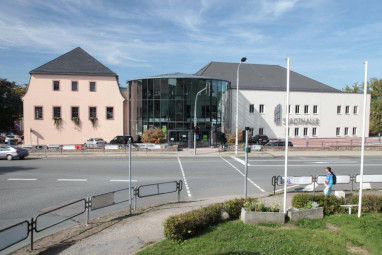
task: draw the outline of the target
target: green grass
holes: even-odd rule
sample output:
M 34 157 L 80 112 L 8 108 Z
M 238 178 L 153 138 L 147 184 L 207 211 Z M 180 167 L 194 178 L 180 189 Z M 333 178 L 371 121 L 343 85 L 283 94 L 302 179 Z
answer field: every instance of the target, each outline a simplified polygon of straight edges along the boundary
M 354 247 L 359 247 L 367 251 L 371 254 L 381 254 L 382 246 L 382 214 L 364 214 L 360 220 L 354 215 L 338 215 L 327 217 L 323 220 L 304 220 L 294 223 L 289 223 L 284 226 L 280 225 L 267 225 L 257 226 L 245 225 L 239 220 L 222 223 L 217 226 L 211 227 L 203 234 L 180 243 L 168 240 L 165 240 L 146 248 L 138 254 L 188 254 L 186 255 L 195 254 L 351 254 L 347 247 L 349 243 Z M 334 230 L 326 227 L 326 222 L 336 226 L 338 229 Z

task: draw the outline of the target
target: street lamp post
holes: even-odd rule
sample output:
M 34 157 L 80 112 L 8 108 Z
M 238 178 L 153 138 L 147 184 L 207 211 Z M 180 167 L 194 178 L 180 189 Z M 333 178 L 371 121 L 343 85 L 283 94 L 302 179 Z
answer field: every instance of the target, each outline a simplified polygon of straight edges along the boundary
M 201 90 L 197 93 L 195 98 L 194 113 L 194 155 L 196 155 L 196 135 L 197 119 L 197 99 L 200 94 L 205 90 L 206 90 L 209 85 L 208 83 L 205 88 Z
M 239 97 L 239 71 L 240 65 L 246 61 L 246 57 L 243 57 L 240 62 L 237 69 L 237 95 L 236 102 L 237 100 L 236 109 L 236 130 L 235 147 L 235 153 L 237 156 L 238 150 L 238 119 Z

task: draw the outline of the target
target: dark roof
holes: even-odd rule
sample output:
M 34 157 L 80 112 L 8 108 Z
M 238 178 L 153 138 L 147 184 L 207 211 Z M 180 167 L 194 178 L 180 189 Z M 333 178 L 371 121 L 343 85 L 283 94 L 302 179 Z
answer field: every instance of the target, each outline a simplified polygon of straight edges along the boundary
M 283 67 L 276 65 L 246 64 L 242 63 L 240 67 L 239 83 L 240 89 L 247 90 L 261 90 L 282 91 L 286 91 L 286 77 L 287 69 Z M 210 62 L 210 63 L 197 72 L 196 75 L 204 75 L 214 77 L 218 77 L 221 79 L 231 81 L 231 89 L 236 89 L 238 63 Z M 333 92 L 337 93 L 341 91 L 292 71 L 290 71 L 290 91 L 317 92 Z
M 68 52 L 45 64 L 31 71 L 30 74 L 64 74 L 85 75 L 108 76 L 117 76 L 117 74 L 113 72 L 81 48 L 78 47 Z

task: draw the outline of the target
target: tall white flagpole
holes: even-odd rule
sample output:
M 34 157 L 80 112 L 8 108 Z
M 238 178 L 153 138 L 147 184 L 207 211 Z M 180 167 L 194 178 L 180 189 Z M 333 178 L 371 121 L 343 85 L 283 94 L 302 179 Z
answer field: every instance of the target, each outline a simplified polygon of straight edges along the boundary
M 284 213 L 287 213 L 286 208 L 286 204 L 287 186 L 287 182 L 288 162 L 288 149 L 289 137 L 288 133 L 289 127 L 289 93 L 290 73 L 290 63 L 289 58 L 286 58 L 287 64 L 287 75 L 286 94 L 286 105 L 285 110 L 286 108 L 285 121 L 285 165 L 284 184 L 284 194 L 283 209 Z
M 362 129 L 363 127 L 362 136 L 361 156 L 360 175 L 360 180 L 359 197 L 358 214 L 358 218 L 362 217 L 361 216 L 362 204 L 362 197 L 363 183 L 364 163 L 364 149 L 365 143 L 366 123 L 366 111 L 367 91 L 367 78 L 368 66 L 368 62 L 366 61 L 364 62 L 365 66 L 365 72 L 364 91 L 364 96 L 363 115 L 363 120 Z

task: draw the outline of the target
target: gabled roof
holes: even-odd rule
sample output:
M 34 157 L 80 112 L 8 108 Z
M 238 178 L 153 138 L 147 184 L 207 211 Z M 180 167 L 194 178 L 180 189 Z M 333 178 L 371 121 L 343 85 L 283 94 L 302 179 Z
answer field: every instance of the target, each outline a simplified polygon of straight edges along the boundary
M 61 74 L 84 75 L 109 76 L 117 76 L 117 74 L 113 72 L 81 48 L 78 47 L 68 52 L 45 64 L 31 71 L 30 74 Z
M 214 79 L 214 78 L 203 76 L 192 74 L 188 74 L 177 72 L 176 73 L 164 74 L 151 76 L 140 78 L 133 79 L 133 80 L 148 79 L 162 78 L 167 79 L 176 79 L 180 78 L 197 79 Z
M 282 91 L 286 91 L 286 77 L 287 69 L 283 67 L 276 65 L 246 64 L 242 63 L 240 67 L 239 74 L 240 81 L 239 82 L 240 89 L 247 90 L 261 90 Z M 210 62 L 210 63 L 197 72 L 196 75 L 200 75 L 212 77 L 217 77 L 220 79 L 231 81 L 231 88 L 236 89 L 238 63 L 214 62 Z M 292 71 L 290 71 L 290 91 L 315 92 L 330 92 L 339 93 L 341 91 Z

